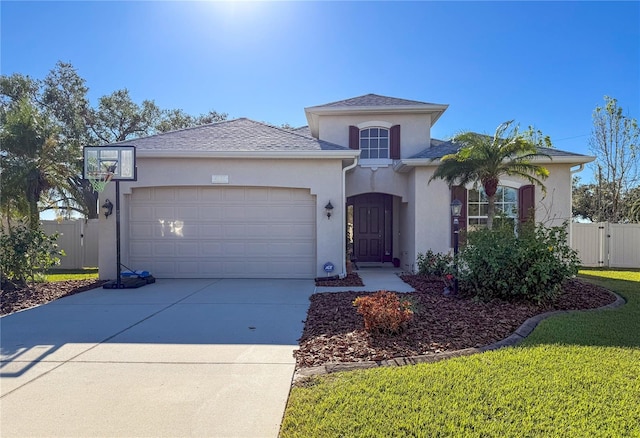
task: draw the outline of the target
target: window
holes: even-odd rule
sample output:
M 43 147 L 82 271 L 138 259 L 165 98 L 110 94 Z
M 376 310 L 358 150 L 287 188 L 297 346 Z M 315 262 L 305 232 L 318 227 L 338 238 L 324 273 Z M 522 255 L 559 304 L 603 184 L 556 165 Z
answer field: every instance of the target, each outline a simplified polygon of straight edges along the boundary
M 502 220 L 515 224 L 518 217 L 518 189 L 504 186 L 499 186 L 496 193 L 495 200 L 496 213 L 494 221 L 496 223 Z M 482 187 L 477 190 L 473 189 L 468 191 L 468 225 L 470 230 L 480 228 L 486 227 L 488 212 L 488 199 Z
M 361 152 L 361 159 L 389 159 L 389 129 L 383 128 L 367 128 L 360 131 L 360 141 L 359 145 Z

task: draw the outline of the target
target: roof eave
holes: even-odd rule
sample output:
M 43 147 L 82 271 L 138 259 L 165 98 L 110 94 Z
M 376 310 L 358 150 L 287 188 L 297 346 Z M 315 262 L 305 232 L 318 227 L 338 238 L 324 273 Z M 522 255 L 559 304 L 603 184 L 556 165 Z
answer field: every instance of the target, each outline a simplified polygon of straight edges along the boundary
M 413 167 L 438 166 L 442 163 L 441 158 L 416 158 L 414 159 L 405 159 L 399 160 L 394 163 L 394 170 L 401 172 L 408 172 Z M 532 161 L 551 164 L 566 164 L 577 165 L 590 163 L 597 158 L 593 156 L 557 156 L 549 158 L 547 157 L 542 157 L 534 159 Z
M 352 150 L 333 150 L 311 151 L 195 151 L 173 150 L 150 150 L 138 149 L 136 153 L 137 158 L 235 158 L 250 159 L 254 158 L 263 159 L 267 158 L 288 159 L 343 159 L 354 158 L 359 155 L 360 151 Z

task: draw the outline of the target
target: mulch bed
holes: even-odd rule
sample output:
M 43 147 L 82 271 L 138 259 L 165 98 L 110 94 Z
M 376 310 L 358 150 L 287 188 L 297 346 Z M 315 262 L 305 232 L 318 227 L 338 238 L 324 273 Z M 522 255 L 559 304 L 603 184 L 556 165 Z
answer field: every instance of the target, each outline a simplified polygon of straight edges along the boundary
M 617 298 L 606 289 L 575 279 L 569 281 L 564 285 L 562 294 L 555 302 L 542 305 L 520 302 L 507 302 L 496 300 L 489 302 L 482 302 L 469 298 L 451 298 L 443 295 L 443 282 L 437 279 L 407 274 L 403 279 L 415 288 L 416 292 L 398 295 L 409 298 L 414 304 L 415 314 L 405 331 L 396 335 L 370 334 L 363 329 L 363 320 L 352 304 L 356 297 L 366 295 L 366 292 L 327 292 L 313 295 L 298 350 L 294 353 L 298 368 L 311 367 L 338 362 L 378 361 L 392 358 L 432 354 L 488 345 L 508 337 L 530 317 L 553 310 L 576 310 L 597 308 L 614 302 Z
M 357 273 L 349 273 L 345 278 L 341 279 L 333 277 L 330 279 L 323 279 L 317 278 L 315 281 L 316 286 L 335 287 L 359 287 L 364 285 L 360 277 Z
M 106 281 L 96 280 L 71 280 L 51 283 L 37 283 L 29 284 L 24 288 L 15 287 L 10 283 L 3 282 L 0 294 L 0 315 L 5 315 L 52 301 L 63 297 L 90 290 L 101 286 Z

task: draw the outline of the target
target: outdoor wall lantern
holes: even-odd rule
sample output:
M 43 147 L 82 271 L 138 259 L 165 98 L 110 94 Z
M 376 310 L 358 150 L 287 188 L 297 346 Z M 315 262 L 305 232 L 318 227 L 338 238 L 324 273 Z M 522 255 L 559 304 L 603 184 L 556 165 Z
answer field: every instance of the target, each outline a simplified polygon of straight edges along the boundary
M 109 199 L 106 199 L 104 204 L 101 206 L 104 210 L 104 211 L 105 218 L 107 218 L 112 214 L 113 208 L 114 207 L 112 203 Z
M 331 215 L 332 215 L 332 211 L 334 208 L 330 200 L 325 207 L 325 210 L 327 218 L 330 219 Z
M 459 239 L 459 218 L 461 214 L 462 207 L 462 203 L 459 199 L 454 199 L 451 204 L 451 214 L 453 218 L 454 230 L 454 269 L 455 273 L 454 282 L 454 294 L 457 295 L 459 290 L 458 275 L 458 261 Z

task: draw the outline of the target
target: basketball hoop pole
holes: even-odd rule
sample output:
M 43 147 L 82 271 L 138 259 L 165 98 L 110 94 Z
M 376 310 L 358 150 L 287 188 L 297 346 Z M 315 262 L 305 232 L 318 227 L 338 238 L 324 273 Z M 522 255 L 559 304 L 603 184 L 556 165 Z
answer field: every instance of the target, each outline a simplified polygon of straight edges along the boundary
M 116 285 L 117 289 L 120 289 L 122 285 L 121 282 L 121 271 L 120 273 L 121 265 L 121 255 L 120 232 L 120 180 L 116 179 L 116 206 L 115 204 L 116 212 L 116 240 L 117 262 L 117 281 Z

